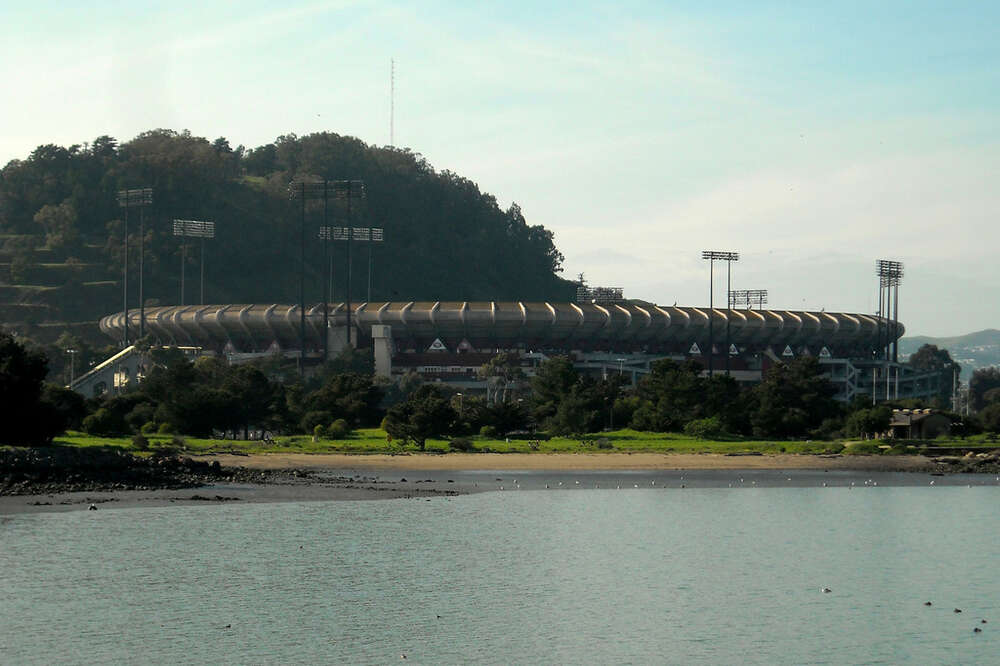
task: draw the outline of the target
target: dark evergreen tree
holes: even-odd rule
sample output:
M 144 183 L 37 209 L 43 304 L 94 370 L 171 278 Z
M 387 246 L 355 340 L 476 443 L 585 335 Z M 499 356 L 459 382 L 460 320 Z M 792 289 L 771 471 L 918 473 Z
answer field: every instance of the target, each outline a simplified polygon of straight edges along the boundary
M 47 371 L 47 361 L 43 353 L 28 350 L 8 333 L 0 331 L 0 402 L 6 415 L 0 428 L 0 444 L 35 446 L 49 444 L 55 435 L 63 430 L 64 424 L 55 406 L 43 400 L 43 384 Z

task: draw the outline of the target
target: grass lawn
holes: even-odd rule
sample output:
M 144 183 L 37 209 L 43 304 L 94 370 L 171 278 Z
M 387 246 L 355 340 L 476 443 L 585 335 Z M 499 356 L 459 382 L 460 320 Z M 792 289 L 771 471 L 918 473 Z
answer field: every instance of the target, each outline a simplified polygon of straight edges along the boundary
M 647 452 L 700 453 L 819 453 L 840 451 L 842 445 L 838 442 L 753 440 L 734 439 L 729 441 L 698 440 L 681 434 L 640 432 L 626 429 L 577 437 L 555 437 L 549 440 L 539 440 L 536 445 L 525 440 L 511 440 L 471 437 L 474 451 L 505 453 L 542 453 L 563 452 L 582 453 Z M 257 453 L 349 453 L 365 454 L 411 452 L 418 450 L 412 444 L 401 446 L 398 441 L 388 442 L 382 429 L 360 429 L 346 439 L 322 439 L 315 441 L 308 435 L 282 436 L 267 444 L 259 441 L 219 440 L 184 437 L 184 449 L 191 454 L 234 452 Z M 71 432 L 55 440 L 60 444 L 81 447 L 110 446 L 138 453 L 130 438 L 99 437 Z M 150 451 L 171 446 L 174 437 L 167 435 L 149 435 Z M 448 452 L 449 440 L 427 440 L 426 449 L 431 452 Z M 607 444 L 599 444 L 600 440 L 607 440 Z

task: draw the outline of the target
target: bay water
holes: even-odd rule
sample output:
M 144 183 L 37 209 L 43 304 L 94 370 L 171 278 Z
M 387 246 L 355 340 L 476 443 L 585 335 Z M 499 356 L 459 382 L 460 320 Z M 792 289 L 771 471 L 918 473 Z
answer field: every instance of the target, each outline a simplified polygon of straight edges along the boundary
M 174 663 L 178 664 L 401 663 L 533 663 L 996 663 L 1000 654 L 1000 486 L 940 487 L 639 488 L 505 491 L 422 499 L 108 509 L 0 517 L 0 664 Z

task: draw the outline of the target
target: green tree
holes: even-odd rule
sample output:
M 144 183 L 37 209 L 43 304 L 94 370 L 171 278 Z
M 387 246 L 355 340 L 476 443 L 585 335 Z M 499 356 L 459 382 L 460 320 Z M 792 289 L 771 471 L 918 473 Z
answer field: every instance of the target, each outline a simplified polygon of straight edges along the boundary
M 983 403 L 988 406 L 995 403 L 1000 403 L 1000 387 L 985 391 L 982 396 Z
M 500 437 L 506 436 L 509 432 L 525 428 L 528 423 L 528 413 L 521 402 L 510 401 L 512 402 L 498 402 L 490 406 L 486 407 L 481 417 L 483 425 L 492 425 Z
M 352 373 L 344 373 L 331 376 L 323 386 L 305 397 L 306 408 L 310 411 L 319 411 L 327 414 L 325 424 L 335 419 L 343 418 L 354 426 L 373 426 L 378 424 L 382 418 L 379 408 L 383 395 L 381 388 L 375 384 L 371 376 Z
M 977 411 L 982 409 L 986 404 L 985 397 L 986 393 L 992 389 L 1000 388 L 1000 367 L 978 368 L 973 374 L 970 380 L 969 385 L 970 398 L 973 409 Z
M 909 363 L 915 368 L 926 371 L 937 371 L 940 376 L 939 382 L 940 390 L 938 396 L 938 403 L 948 404 L 952 393 L 954 384 L 958 381 L 961 371 L 960 365 L 953 361 L 947 349 L 940 349 L 934 344 L 923 344 L 909 359 Z
M 404 402 L 390 408 L 383 422 L 384 428 L 393 439 L 414 442 L 421 451 L 425 450 L 427 438 L 440 437 L 450 432 L 453 427 L 457 417 L 449 401 L 432 385 L 423 385 L 418 389 Z
M 985 430 L 994 433 L 1000 433 L 1000 403 L 993 403 L 986 406 L 979 414 L 980 420 Z
M 56 424 L 61 432 L 67 429 L 79 429 L 87 413 L 85 399 L 79 393 L 59 385 L 51 383 L 45 383 L 42 393 L 41 400 L 51 406 L 53 415 L 57 420 Z
M 578 383 L 572 387 L 570 391 L 561 398 L 555 413 L 546 422 L 547 427 L 552 434 L 565 435 L 579 435 L 600 430 L 602 411 L 596 403 L 594 395 L 588 393 L 583 385 Z
M 75 247 L 79 236 L 77 228 L 77 214 L 71 202 L 66 201 L 57 205 L 47 204 L 41 207 L 33 218 L 36 224 L 40 225 L 44 231 L 47 245 L 50 249 L 62 251 L 67 248 Z
M 487 404 L 493 405 L 498 402 L 507 402 L 509 397 L 509 391 L 512 385 L 516 385 L 526 377 L 520 365 L 519 356 L 513 353 L 501 352 L 482 365 L 478 372 L 480 378 L 485 379 L 487 386 Z
M 852 412 L 846 420 L 845 429 L 848 436 L 857 437 L 873 438 L 879 433 L 883 433 L 888 430 L 891 419 L 891 411 L 885 406 L 866 409 L 862 409 Z
M 54 436 L 63 430 L 64 425 L 53 405 L 43 400 L 43 384 L 47 371 L 47 360 L 42 353 L 28 350 L 8 333 L 0 331 L 0 404 L 8 416 L 0 429 L 0 444 L 36 446 L 49 444 Z
M 779 363 L 769 369 L 761 383 L 753 389 L 753 409 L 750 419 L 754 435 L 762 437 L 792 438 L 802 436 L 816 428 L 828 417 L 840 414 L 840 408 L 833 399 L 836 389 L 823 374 L 822 368 L 815 357 L 800 357 L 788 364 Z
M 579 375 L 568 357 L 562 356 L 556 356 L 544 360 L 537 368 L 535 374 L 531 379 L 533 416 L 536 422 L 541 423 L 555 414 L 561 401 L 578 381 Z
M 264 374 L 257 368 L 248 365 L 230 366 L 223 380 L 221 390 L 230 397 L 230 402 L 235 407 L 225 425 L 234 425 L 242 429 L 246 439 L 251 425 L 263 425 L 271 415 L 271 409 L 274 402 L 274 391 L 272 385 Z
M 660 432 L 681 430 L 689 421 L 716 415 L 735 384 L 711 383 L 717 381 L 722 382 L 721 378 L 710 380 L 701 376 L 702 368 L 696 362 L 679 363 L 665 358 L 653 363 L 648 374 L 640 380 L 636 392 L 642 403 L 633 416 L 633 428 Z

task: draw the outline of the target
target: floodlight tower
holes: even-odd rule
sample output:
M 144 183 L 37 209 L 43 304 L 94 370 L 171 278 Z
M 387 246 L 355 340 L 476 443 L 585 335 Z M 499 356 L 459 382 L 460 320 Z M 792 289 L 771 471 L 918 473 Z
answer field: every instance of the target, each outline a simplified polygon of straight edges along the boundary
M 124 230 L 123 284 L 124 316 L 124 334 L 123 338 L 124 346 L 128 346 L 128 321 L 129 317 L 128 308 L 128 209 L 135 207 L 140 209 L 140 246 L 139 269 L 139 294 L 140 306 L 139 337 L 144 337 L 144 307 L 143 284 L 144 236 L 144 208 L 152 203 L 153 189 L 148 187 L 132 189 L 118 190 L 117 197 L 119 207 L 125 209 Z
M 300 374 L 304 373 L 305 337 L 305 286 L 306 208 L 306 203 L 308 199 L 326 198 L 326 181 L 308 181 L 302 180 L 291 182 L 288 189 L 290 198 L 299 201 L 301 214 L 300 225 L 300 264 L 299 297 L 300 314 L 299 331 L 299 352 L 298 361 Z
M 371 302 L 372 298 L 373 268 L 373 244 L 384 242 L 384 229 L 375 227 L 330 227 L 324 226 L 319 229 L 318 237 L 326 241 L 341 241 L 354 240 L 368 243 L 368 267 L 367 302 Z M 332 258 L 331 260 L 330 290 L 332 294 Z
M 768 290 L 755 289 L 753 290 L 733 290 L 729 292 L 730 296 L 730 308 L 734 308 L 743 302 L 745 309 L 751 310 L 753 303 L 757 303 L 758 309 L 762 309 L 763 304 L 767 302 Z
M 340 181 L 332 181 L 338 201 L 346 205 L 346 213 L 349 232 L 347 239 L 347 259 L 348 265 L 346 298 L 347 334 L 347 344 L 351 345 L 351 302 L 352 272 L 353 268 L 352 259 L 352 239 L 360 234 L 360 228 L 356 229 L 350 226 L 352 219 L 352 203 L 362 201 L 366 195 L 365 183 L 360 180 L 342 180 Z
M 173 219 L 173 235 L 181 238 L 181 271 L 180 294 L 180 305 L 185 305 L 185 293 L 186 243 L 183 238 L 201 238 L 200 281 L 200 304 L 204 304 L 205 283 L 204 279 L 205 239 L 215 239 L 215 223 L 211 221 L 189 220 Z
M 304 181 L 294 182 L 288 187 L 291 198 L 300 200 L 301 208 L 300 247 L 300 370 L 305 351 L 305 254 L 306 235 L 305 231 L 306 199 L 323 199 L 324 223 L 319 230 L 319 237 L 324 243 L 324 263 L 330 267 L 331 274 L 324 282 L 324 328 L 323 345 L 324 361 L 329 359 L 328 329 L 329 325 L 329 300 L 333 294 L 327 292 L 328 287 L 332 293 L 332 263 L 330 259 L 329 246 L 330 241 L 348 240 L 348 272 L 346 297 L 348 344 L 351 344 L 351 272 L 352 268 L 351 245 L 350 238 L 360 236 L 362 231 L 371 233 L 370 228 L 328 227 L 329 205 L 331 197 L 337 203 L 345 205 L 348 225 L 351 219 L 352 203 L 365 197 L 365 189 L 363 181 L 353 180 L 325 180 L 319 181 Z
M 702 254 L 702 259 L 710 261 L 710 302 L 709 325 L 709 357 L 708 368 L 709 376 L 713 376 L 714 326 L 714 285 L 713 280 L 714 260 L 727 261 L 727 291 L 731 285 L 731 262 L 739 260 L 739 252 L 706 250 Z M 727 316 L 726 341 L 726 372 L 729 373 L 729 321 L 731 317 L 731 311 Z
M 368 257 L 369 266 L 368 275 L 367 302 L 371 303 L 372 297 L 373 269 L 373 249 L 375 243 L 380 243 L 384 241 L 384 229 L 372 227 L 369 232 Z
M 887 323 L 886 356 L 887 362 L 890 358 L 893 363 L 898 362 L 898 289 L 904 273 L 902 262 L 889 260 L 877 260 L 877 274 L 880 280 L 880 305 L 882 301 L 881 292 L 885 291 L 885 308 L 882 314 Z

